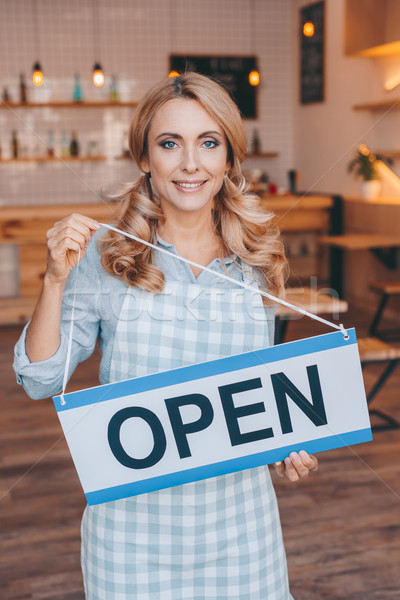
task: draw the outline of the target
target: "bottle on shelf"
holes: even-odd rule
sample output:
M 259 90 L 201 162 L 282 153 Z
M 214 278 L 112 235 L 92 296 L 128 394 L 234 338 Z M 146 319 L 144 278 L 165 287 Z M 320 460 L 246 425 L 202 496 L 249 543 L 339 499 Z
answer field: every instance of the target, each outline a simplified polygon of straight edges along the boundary
M 251 145 L 251 152 L 254 154 L 260 154 L 261 152 L 261 144 L 258 129 L 254 129 L 253 132 L 252 140 Z
M 110 93 L 110 101 L 114 102 L 118 102 L 119 100 L 119 94 L 117 80 L 116 76 L 113 75 L 111 80 Z
M 17 131 L 13 130 L 12 132 L 11 149 L 11 154 L 12 158 L 17 159 L 19 156 L 19 144 L 17 136 Z
M 27 90 L 25 80 L 25 76 L 22 72 L 20 75 L 20 101 L 22 104 L 26 104 L 27 102 Z
M 47 152 L 47 156 L 50 158 L 53 158 L 54 156 L 54 138 L 53 131 L 49 131 L 48 134 Z
M 8 89 L 6 86 L 3 88 L 2 99 L 4 102 L 9 102 L 10 100 L 10 96 L 8 90 Z
M 65 131 L 64 130 L 61 134 L 61 155 L 64 159 L 65 158 L 70 156 L 70 143 L 69 143 L 67 135 Z
M 71 157 L 75 157 L 79 156 L 79 143 L 78 143 L 76 131 L 73 130 L 72 133 L 70 144 L 70 153 Z
M 130 156 L 129 141 L 129 130 L 124 130 L 123 134 L 121 147 L 122 153 L 122 157 L 127 158 L 131 157 Z
M 296 194 L 297 190 L 297 181 L 298 175 L 296 169 L 292 169 L 288 171 L 289 190 L 291 194 Z
M 261 175 L 259 185 L 259 190 L 257 191 L 264 193 L 267 191 L 269 179 L 269 177 L 268 175 L 264 170 Z
M 73 100 L 77 102 L 82 101 L 83 97 L 81 85 L 80 80 L 80 76 L 75 74 L 74 79 L 74 83 Z
M 87 156 L 95 157 L 98 156 L 99 153 L 98 148 L 98 144 L 97 140 L 91 137 L 89 140 L 88 145 L 87 152 Z

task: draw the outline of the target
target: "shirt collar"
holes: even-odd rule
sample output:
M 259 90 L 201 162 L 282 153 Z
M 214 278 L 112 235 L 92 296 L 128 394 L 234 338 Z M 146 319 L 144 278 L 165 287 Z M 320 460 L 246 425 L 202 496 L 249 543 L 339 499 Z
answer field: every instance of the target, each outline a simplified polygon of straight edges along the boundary
M 161 238 L 159 234 L 157 234 L 157 244 L 166 249 L 167 249 L 174 254 L 179 255 L 179 254 L 174 244 L 167 242 Z M 234 262 L 238 259 L 237 255 L 233 253 L 230 256 L 224 257 L 224 265 L 228 265 Z M 213 262 L 217 261 L 220 265 L 222 263 L 221 262 L 220 258 L 216 258 Z

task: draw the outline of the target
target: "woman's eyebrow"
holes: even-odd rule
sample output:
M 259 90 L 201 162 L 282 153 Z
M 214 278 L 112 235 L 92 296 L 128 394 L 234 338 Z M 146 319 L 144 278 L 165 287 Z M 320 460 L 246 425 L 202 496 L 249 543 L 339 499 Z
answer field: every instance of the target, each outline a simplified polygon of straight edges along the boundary
M 171 137 L 178 139 L 183 139 L 181 135 L 177 133 L 169 132 L 164 132 L 155 137 L 156 140 L 164 136 Z M 216 135 L 222 138 L 223 136 L 220 132 L 213 130 L 209 130 L 211 131 L 206 131 L 198 135 L 198 139 L 209 136 L 210 135 Z
M 182 139 L 182 136 L 178 135 L 180 134 L 169 132 L 164 132 L 160 134 L 155 138 L 156 140 L 160 138 L 161 137 L 165 136 L 172 137 L 180 139 Z
M 203 137 L 205 137 L 211 135 L 216 135 L 222 138 L 223 136 L 224 135 L 219 132 L 214 130 L 212 130 L 204 132 L 198 136 L 199 139 Z

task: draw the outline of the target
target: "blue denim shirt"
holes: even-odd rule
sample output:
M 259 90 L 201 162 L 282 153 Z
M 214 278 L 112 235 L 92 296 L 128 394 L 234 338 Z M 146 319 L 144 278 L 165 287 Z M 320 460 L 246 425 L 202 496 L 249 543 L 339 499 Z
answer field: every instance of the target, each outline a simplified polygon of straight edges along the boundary
M 108 383 L 114 339 L 119 316 L 125 295 L 128 288 L 122 279 L 112 276 L 102 267 L 96 243 L 104 232 L 100 230 L 93 238 L 77 272 L 76 267 L 71 271 L 63 296 L 60 337 L 60 344 L 56 353 L 46 360 L 31 363 L 26 353 L 25 344 L 27 325 L 15 347 L 15 353 L 13 367 L 17 377 L 17 382 L 22 385 L 29 396 L 34 399 L 46 398 L 59 393 L 62 388 L 72 308 L 75 304 L 74 314 L 73 337 L 69 377 L 79 362 L 87 359 L 93 353 L 97 339 L 102 355 L 99 378 L 101 384 Z M 196 278 L 188 264 L 160 252 L 154 251 L 154 264 L 163 271 L 166 280 L 185 281 L 205 286 L 226 288 L 235 287 L 229 281 L 216 277 L 206 271 L 202 271 Z M 214 259 L 207 267 L 213 270 L 227 274 L 234 279 L 240 281 L 242 277 L 241 264 L 235 255 L 222 259 Z M 270 332 L 270 344 L 273 344 L 273 328 L 275 307 L 265 307 L 265 317 L 271 321 Z M 157 244 L 178 256 L 175 246 L 158 238 Z M 263 283 L 261 277 L 254 271 L 262 287 Z

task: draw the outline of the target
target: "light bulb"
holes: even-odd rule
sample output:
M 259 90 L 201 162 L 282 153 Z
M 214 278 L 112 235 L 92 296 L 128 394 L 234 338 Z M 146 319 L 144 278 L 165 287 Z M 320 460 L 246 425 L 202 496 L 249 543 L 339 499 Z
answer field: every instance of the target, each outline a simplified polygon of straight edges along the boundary
M 39 86 L 43 84 L 44 78 L 42 70 L 39 62 L 36 62 L 33 67 L 33 82 L 35 86 Z
M 256 70 L 252 70 L 249 74 L 249 83 L 253 86 L 258 86 L 260 82 L 260 75 L 258 71 Z
M 303 34 L 307 37 L 312 37 L 314 34 L 314 30 L 315 32 L 314 24 L 310 21 L 308 21 L 304 23 L 303 28 Z
M 100 87 L 104 84 L 105 78 L 100 63 L 95 63 L 93 70 L 93 82 L 96 87 Z

